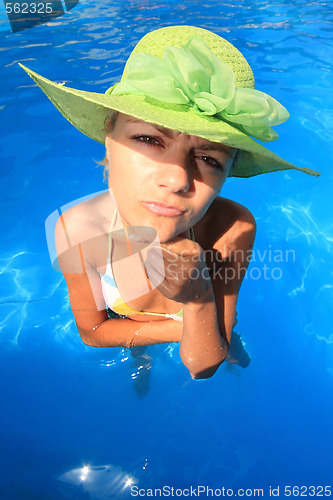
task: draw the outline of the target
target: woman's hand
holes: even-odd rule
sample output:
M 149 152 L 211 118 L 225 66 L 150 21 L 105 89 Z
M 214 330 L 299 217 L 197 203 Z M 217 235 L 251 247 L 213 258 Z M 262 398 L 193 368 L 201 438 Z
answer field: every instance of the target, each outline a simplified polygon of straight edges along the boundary
M 208 269 L 205 260 L 203 250 L 198 243 L 192 241 L 186 238 L 176 237 L 174 240 L 149 249 L 147 258 L 145 264 L 146 271 L 150 281 L 165 297 L 184 304 L 191 302 L 199 302 L 203 300 L 208 290 L 212 287 Z

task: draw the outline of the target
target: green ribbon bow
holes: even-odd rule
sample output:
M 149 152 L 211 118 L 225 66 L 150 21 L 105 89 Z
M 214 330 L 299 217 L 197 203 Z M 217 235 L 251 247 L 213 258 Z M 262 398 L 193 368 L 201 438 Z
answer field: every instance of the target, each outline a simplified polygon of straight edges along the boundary
M 107 91 L 113 95 L 136 94 L 173 104 L 192 104 L 196 113 L 203 115 L 215 116 L 235 126 L 248 135 L 265 142 L 277 139 L 279 135 L 270 127 L 285 122 L 289 117 L 289 113 L 277 100 L 258 90 L 237 87 L 234 73 L 230 66 L 217 57 L 201 39 L 195 36 L 183 48 L 175 47 L 169 47 L 164 51 L 162 59 L 151 54 L 141 53 L 134 54 L 129 60 L 127 68 L 128 72 L 125 79 Z

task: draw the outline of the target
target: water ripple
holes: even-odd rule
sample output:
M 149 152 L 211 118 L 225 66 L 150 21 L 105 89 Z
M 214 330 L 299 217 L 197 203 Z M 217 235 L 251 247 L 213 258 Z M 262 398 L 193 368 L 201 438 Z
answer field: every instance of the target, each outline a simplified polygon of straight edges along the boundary
M 27 251 L 20 251 L 6 258 L 0 258 L 0 281 L 1 289 L 6 291 L 6 295 L 2 295 L 0 301 L 1 315 L 2 319 L 0 323 L 1 340 L 17 345 L 23 330 L 26 331 L 32 328 L 42 328 L 47 326 L 49 330 L 53 329 L 55 340 L 60 341 L 72 334 L 76 329 L 74 321 L 70 318 L 67 322 L 63 319 L 70 310 L 68 298 L 66 298 L 66 289 L 63 277 L 58 274 L 52 284 L 45 287 L 43 273 L 48 271 L 38 264 L 38 254 Z M 62 299 L 59 314 L 55 315 L 51 313 L 54 296 L 61 290 Z

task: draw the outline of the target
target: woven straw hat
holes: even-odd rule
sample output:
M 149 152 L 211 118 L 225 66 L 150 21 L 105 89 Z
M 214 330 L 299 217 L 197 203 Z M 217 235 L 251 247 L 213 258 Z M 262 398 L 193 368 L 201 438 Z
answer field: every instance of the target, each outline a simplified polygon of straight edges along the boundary
M 120 83 L 113 85 L 103 94 L 73 89 L 47 79 L 19 63 L 69 122 L 86 135 L 104 144 L 105 138 L 105 120 L 111 109 L 157 125 L 231 146 L 242 150 L 228 176 L 247 177 L 280 170 L 295 169 L 316 176 L 321 175 L 314 170 L 295 166 L 279 157 L 251 137 L 266 141 L 279 137 L 271 127 L 286 120 L 290 114 L 274 99 L 254 89 L 254 78 L 251 68 L 241 53 L 225 39 L 205 29 L 188 26 L 172 26 L 153 31 L 142 38 L 129 57 Z

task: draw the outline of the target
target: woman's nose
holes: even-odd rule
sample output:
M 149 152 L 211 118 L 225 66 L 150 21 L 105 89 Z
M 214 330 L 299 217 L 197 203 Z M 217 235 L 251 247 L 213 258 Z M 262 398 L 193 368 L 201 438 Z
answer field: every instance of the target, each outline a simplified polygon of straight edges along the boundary
M 189 190 L 191 181 L 190 162 L 187 156 L 185 157 L 179 157 L 174 160 L 167 163 L 160 163 L 155 179 L 157 184 L 161 187 L 168 189 L 172 192 L 176 192 L 181 191 L 186 192 Z

